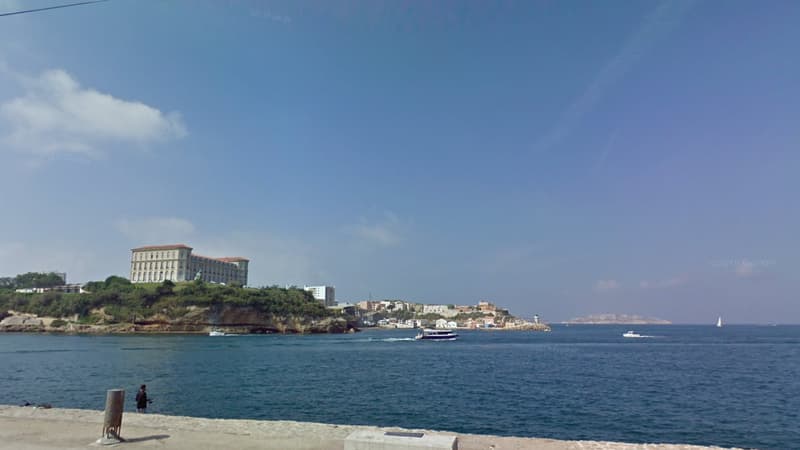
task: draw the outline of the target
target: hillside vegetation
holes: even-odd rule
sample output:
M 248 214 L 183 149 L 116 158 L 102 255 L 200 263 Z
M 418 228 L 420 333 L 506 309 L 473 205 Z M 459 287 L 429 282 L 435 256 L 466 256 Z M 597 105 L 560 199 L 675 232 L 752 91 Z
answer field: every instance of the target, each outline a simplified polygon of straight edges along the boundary
M 333 314 L 328 310 L 308 292 L 297 288 L 266 287 L 257 289 L 203 283 L 198 281 L 176 284 L 170 281 L 156 284 L 134 284 L 122 277 L 111 276 L 104 281 L 88 283 L 85 288 L 91 293 L 83 294 L 69 294 L 51 291 L 39 294 L 21 294 L 9 289 L 0 290 L 0 316 L 9 310 L 49 317 L 77 317 L 80 323 L 94 323 L 102 320 L 107 323 L 129 323 L 159 315 L 174 318 L 181 317 L 192 307 L 247 307 L 266 315 L 302 317 L 316 319 L 328 317 Z

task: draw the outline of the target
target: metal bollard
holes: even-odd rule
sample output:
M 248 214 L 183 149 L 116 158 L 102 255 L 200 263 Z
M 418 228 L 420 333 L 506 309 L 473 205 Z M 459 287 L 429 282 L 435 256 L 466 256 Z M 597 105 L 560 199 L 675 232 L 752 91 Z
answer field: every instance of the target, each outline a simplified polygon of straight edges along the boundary
M 100 444 L 109 445 L 124 441 L 120 436 L 124 404 L 125 391 L 122 389 L 113 389 L 107 391 L 103 429 L 101 438 L 96 442 Z

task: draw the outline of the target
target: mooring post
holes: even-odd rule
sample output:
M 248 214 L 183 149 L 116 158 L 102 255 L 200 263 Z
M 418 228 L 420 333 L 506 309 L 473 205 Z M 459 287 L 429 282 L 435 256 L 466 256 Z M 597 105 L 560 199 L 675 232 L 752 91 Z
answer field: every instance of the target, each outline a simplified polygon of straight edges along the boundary
M 107 391 L 104 420 L 101 439 L 98 439 L 97 443 L 105 445 L 115 444 L 124 441 L 120 436 L 124 404 L 125 391 L 122 389 L 112 389 Z

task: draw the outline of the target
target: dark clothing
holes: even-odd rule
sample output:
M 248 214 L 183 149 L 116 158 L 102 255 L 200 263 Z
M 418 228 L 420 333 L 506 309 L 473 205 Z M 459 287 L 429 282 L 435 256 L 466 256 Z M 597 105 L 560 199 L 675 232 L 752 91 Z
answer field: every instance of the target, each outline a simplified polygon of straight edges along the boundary
M 148 401 L 146 392 L 143 390 L 139 390 L 136 396 L 136 404 L 137 409 L 145 409 L 147 406 Z

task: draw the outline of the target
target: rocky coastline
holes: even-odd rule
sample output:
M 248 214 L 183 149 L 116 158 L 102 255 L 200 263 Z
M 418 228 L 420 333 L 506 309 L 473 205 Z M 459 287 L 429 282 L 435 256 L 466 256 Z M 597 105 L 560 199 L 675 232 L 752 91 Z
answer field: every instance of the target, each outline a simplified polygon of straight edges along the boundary
M 317 318 L 300 316 L 267 314 L 249 306 L 224 305 L 220 307 L 187 307 L 185 313 L 173 318 L 163 314 L 146 317 L 133 317 L 130 322 L 122 323 L 114 322 L 100 310 L 94 312 L 99 319 L 96 323 L 83 323 L 75 317 L 40 317 L 33 314 L 10 311 L 0 322 L 0 332 L 51 333 L 78 334 L 206 334 L 213 330 L 234 334 L 309 334 L 332 333 L 352 333 L 359 330 L 354 322 L 342 317 Z
M 516 326 L 498 327 L 480 328 L 476 328 L 477 330 L 482 331 L 527 331 L 544 332 L 548 332 L 553 331 L 549 325 L 542 323 L 530 323 L 524 325 Z

